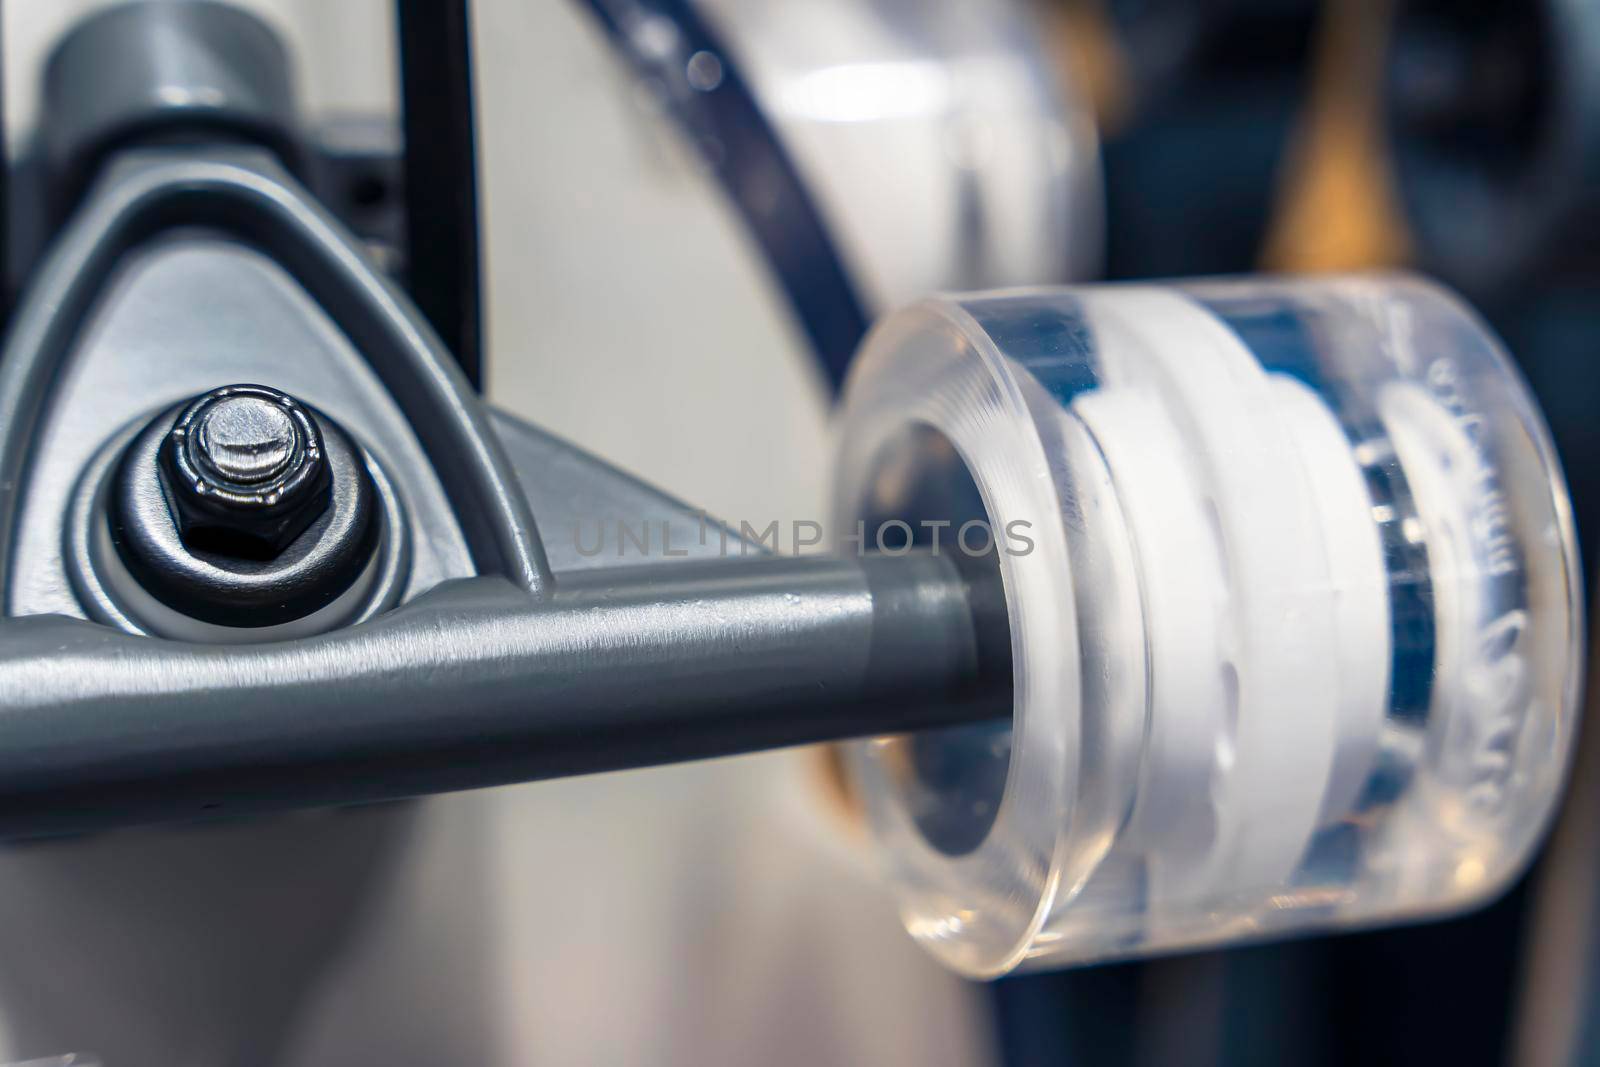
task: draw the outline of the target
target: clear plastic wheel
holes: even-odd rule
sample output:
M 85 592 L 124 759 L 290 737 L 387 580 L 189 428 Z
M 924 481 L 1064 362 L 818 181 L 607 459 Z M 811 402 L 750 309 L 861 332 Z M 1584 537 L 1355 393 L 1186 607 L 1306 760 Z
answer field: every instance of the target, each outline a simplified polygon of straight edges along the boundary
M 1415 277 L 1378 276 L 1308 280 L 1247 280 L 1007 292 L 935 299 L 889 318 L 868 339 L 847 389 L 836 508 L 839 526 L 904 530 L 1004 588 L 1014 698 L 1012 721 L 858 743 L 851 762 L 911 932 L 955 969 L 977 976 L 1444 913 L 1486 900 L 1522 870 L 1545 827 L 1563 783 L 1576 725 L 1581 639 L 1580 578 L 1565 487 L 1543 422 L 1493 336 L 1455 297 Z

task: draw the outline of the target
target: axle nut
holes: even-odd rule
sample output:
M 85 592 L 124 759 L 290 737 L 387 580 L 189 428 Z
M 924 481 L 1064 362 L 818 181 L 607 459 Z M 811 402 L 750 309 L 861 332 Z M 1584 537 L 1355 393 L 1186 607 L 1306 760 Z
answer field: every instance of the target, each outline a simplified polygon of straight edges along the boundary
M 180 535 L 187 546 L 255 558 L 274 558 L 327 509 L 331 499 L 331 482 L 322 438 L 314 418 L 293 397 L 260 385 L 234 385 L 213 390 L 190 403 L 179 416 L 161 447 L 160 472 Z
M 329 417 L 282 392 L 258 385 L 232 385 L 212 390 L 153 417 L 124 450 L 110 478 L 106 502 L 109 539 L 130 576 L 144 593 L 191 619 L 233 628 L 273 626 L 306 618 L 338 600 L 371 570 L 383 528 L 382 505 L 361 447 Z

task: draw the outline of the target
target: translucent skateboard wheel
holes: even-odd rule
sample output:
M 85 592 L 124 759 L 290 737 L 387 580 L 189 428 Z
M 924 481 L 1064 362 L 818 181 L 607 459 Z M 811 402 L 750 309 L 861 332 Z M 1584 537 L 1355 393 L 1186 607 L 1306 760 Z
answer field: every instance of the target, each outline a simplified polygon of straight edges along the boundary
M 1565 487 L 1544 424 L 1493 337 L 1454 297 L 1414 277 L 1380 276 L 1021 291 L 931 300 L 888 319 L 869 338 L 846 391 L 836 520 L 871 545 L 888 525 L 1004 589 L 1014 702 L 1012 721 L 859 743 L 850 759 L 912 933 L 954 968 L 975 976 L 1440 913 L 1483 901 L 1524 866 L 1558 798 L 1574 736 L 1581 649 L 1580 579 Z

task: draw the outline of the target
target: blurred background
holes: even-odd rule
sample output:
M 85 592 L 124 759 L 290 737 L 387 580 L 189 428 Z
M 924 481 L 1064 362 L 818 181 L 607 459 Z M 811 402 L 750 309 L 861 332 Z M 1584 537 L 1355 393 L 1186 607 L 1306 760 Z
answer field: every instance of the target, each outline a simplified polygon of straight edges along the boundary
M 1600 372 L 1600 4 L 1576 0 L 504 0 L 436 0 L 469 20 L 476 139 L 467 141 L 481 227 L 481 330 L 463 334 L 490 400 L 721 516 L 767 521 L 826 515 L 831 467 L 829 409 L 856 342 L 878 314 L 932 291 L 1081 280 L 1405 267 L 1429 272 L 1466 293 L 1515 353 L 1550 418 L 1570 481 L 1587 558 L 1600 517 Z M 1600 1063 L 1600 747 L 1590 732 L 1562 819 L 1536 867 L 1504 900 L 1473 916 L 1424 926 L 969 984 L 943 972 L 902 933 L 827 752 L 794 752 L 438 798 L 420 803 L 230 826 L 120 834 L 0 852 L 0 1060 L 86 1048 L 120 1064 L 875 1064 Z M 236 0 L 274 26 L 292 51 L 302 111 L 326 161 L 317 189 L 402 277 L 434 264 L 416 226 L 437 206 L 406 185 L 401 150 L 445 157 L 449 145 L 404 144 L 402 28 L 394 0 Z M 51 47 L 98 2 L 3 0 L 4 121 L 16 188 L 39 181 L 41 82 Z M 14 209 L 8 278 L 14 288 L 48 234 L 49 219 Z

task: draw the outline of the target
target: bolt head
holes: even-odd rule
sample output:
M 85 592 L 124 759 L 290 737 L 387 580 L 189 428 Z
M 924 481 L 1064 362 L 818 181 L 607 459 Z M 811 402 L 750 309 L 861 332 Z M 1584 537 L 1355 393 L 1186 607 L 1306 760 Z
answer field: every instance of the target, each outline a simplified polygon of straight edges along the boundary
M 326 510 L 332 495 L 321 435 L 314 415 L 290 395 L 259 385 L 233 385 L 210 391 L 191 402 L 178 417 L 160 450 L 160 473 L 171 512 L 186 546 L 195 549 L 249 558 L 274 558 Z
M 223 482 L 238 485 L 257 485 L 274 479 L 283 474 L 294 460 L 300 442 L 294 420 L 282 405 L 255 395 L 234 395 L 225 397 L 207 408 L 193 431 L 194 450 L 201 463 Z

